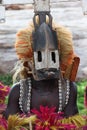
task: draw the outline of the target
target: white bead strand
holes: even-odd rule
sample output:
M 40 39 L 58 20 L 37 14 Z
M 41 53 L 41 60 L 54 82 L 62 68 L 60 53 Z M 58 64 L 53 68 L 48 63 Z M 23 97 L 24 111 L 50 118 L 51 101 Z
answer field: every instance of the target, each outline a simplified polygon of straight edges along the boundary
M 22 102 L 24 89 L 23 88 L 23 83 L 21 79 L 20 81 L 20 92 L 19 103 L 19 107 L 22 112 L 23 112 L 23 107 Z
M 66 94 L 65 105 L 67 105 L 69 100 L 70 91 L 70 87 L 69 80 L 66 80 L 66 85 L 67 89 L 66 90 Z
M 27 110 L 28 114 L 30 112 L 30 108 L 31 96 L 31 88 L 32 90 L 31 82 L 31 78 L 29 78 L 27 79 L 28 85 L 27 83 L 28 86 L 27 97 L 27 99 L 25 99 L 27 103 L 27 106 L 25 106 Z M 22 79 L 20 82 L 20 92 L 19 103 L 19 107 L 21 111 L 25 113 L 25 111 L 23 109 L 23 102 L 24 96 L 25 90 L 24 92 L 24 87 L 27 87 L 27 86 L 24 86 L 23 81 Z M 25 82 L 25 81 L 24 80 L 24 82 Z
M 31 98 L 31 88 L 32 90 L 31 84 L 31 80 L 32 79 L 28 78 L 28 83 L 29 89 L 27 101 L 27 111 L 30 112 L 30 108 Z
M 59 78 L 58 83 L 59 87 L 58 85 L 59 89 L 59 105 L 58 112 L 61 112 L 62 110 L 62 84 L 60 79 Z

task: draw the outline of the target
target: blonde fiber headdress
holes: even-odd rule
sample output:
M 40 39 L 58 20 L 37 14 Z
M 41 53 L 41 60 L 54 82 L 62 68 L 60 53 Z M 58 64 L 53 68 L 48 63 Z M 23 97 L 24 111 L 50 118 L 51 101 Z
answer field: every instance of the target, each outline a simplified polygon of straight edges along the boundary
M 53 30 L 55 30 L 57 34 L 59 44 L 58 46 L 60 58 L 60 66 L 62 73 L 64 77 L 64 78 L 72 80 L 75 80 L 76 75 L 79 63 L 79 60 L 75 61 L 78 63 L 76 63 L 76 67 L 74 67 L 75 71 L 73 74 L 73 76 L 71 76 L 71 72 L 73 72 L 72 70 L 74 62 L 74 58 L 77 57 L 74 53 L 73 47 L 72 36 L 71 32 L 66 28 L 65 27 L 60 25 L 53 22 L 52 23 Z M 22 61 L 26 61 L 32 63 L 33 63 L 33 57 L 32 42 L 33 41 L 32 37 L 32 33 L 34 29 L 34 27 L 33 22 L 31 22 L 28 27 L 28 28 L 21 30 L 17 33 L 17 36 L 15 46 L 16 52 L 18 56 L 18 58 Z M 37 22 L 39 22 L 38 20 L 37 18 Z M 72 77 L 72 79 L 69 78 Z M 47 21 L 48 23 L 48 20 Z

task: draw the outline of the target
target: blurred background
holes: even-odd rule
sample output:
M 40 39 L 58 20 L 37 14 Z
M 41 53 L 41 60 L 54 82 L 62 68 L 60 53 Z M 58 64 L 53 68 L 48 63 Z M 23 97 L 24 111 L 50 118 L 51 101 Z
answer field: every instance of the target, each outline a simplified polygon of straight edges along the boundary
M 87 84 L 87 15 L 84 15 L 83 9 L 84 11 L 84 6 L 82 5 L 82 1 L 78 0 L 53 0 L 53 2 L 51 5 L 51 13 L 53 17 L 54 20 L 58 23 L 65 26 L 65 27 L 69 28 L 72 33 L 73 39 L 74 50 L 76 54 L 80 57 L 80 63 L 76 79 L 77 85 L 79 86 L 78 89 L 79 108 L 82 110 L 84 101 L 83 102 L 84 95 L 84 91 L 85 87 Z M 33 4 L 13 4 L 15 5 L 10 4 L 5 6 L 6 9 L 5 14 L 5 18 L 6 18 L 4 23 L 0 23 L 0 81 L 3 81 L 3 83 L 8 85 L 12 85 L 12 78 L 10 74 L 10 73 L 18 59 L 17 58 L 17 57 L 14 46 L 16 37 L 16 34 L 18 30 L 28 27 L 29 23 L 32 19 L 34 15 L 34 13 Z M 7 0 L 8 2 L 12 0 Z

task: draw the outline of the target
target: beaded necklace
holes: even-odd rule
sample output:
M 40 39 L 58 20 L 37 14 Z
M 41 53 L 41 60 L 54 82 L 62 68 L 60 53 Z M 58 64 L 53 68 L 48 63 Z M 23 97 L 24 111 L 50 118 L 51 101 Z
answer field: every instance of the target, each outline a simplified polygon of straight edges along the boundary
M 28 78 L 27 80 L 27 84 L 25 84 L 25 79 L 21 80 L 20 81 L 20 91 L 19 104 L 20 110 L 25 113 L 30 112 L 30 107 L 31 93 L 31 87 L 32 89 L 31 84 L 31 78 Z
M 66 87 L 65 92 L 65 101 L 63 105 L 63 92 L 64 90 L 63 89 L 61 80 L 59 78 L 58 82 L 59 86 L 58 85 L 59 91 L 59 105 L 58 112 L 61 112 L 65 105 L 66 106 L 67 105 L 69 100 L 70 90 L 69 80 L 64 81 L 66 82 L 66 86 L 63 87 Z
M 24 113 L 29 113 L 30 111 L 31 97 L 31 93 L 32 87 L 31 82 L 31 78 L 28 78 L 26 83 L 25 84 L 26 79 L 21 80 L 20 83 L 20 91 L 19 104 L 20 110 Z M 62 87 L 62 83 L 60 79 L 59 78 L 58 83 L 59 87 L 58 85 L 59 95 L 59 105 L 58 112 L 61 112 L 64 106 L 68 104 L 70 92 L 70 89 L 69 80 L 66 80 L 66 84 L 65 95 L 65 102 L 63 106 L 63 91 L 64 91 Z

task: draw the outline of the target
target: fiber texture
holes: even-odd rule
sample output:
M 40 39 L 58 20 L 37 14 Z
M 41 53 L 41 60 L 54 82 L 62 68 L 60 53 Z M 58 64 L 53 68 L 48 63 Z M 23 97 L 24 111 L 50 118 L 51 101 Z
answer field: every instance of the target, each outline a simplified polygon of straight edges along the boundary
M 60 58 L 60 65 L 61 71 L 64 77 L 64 78 L 69 79 L 70 75 L 71 75 L 71 71 L 74 60 L 75 55 L 74 52 L 73 48 L 72 35 L 70 31 L 66 28 L 65 27 L 55 23 L 54 22 L 53 20 L 52 25 L 53 30 L 55 30 L 57 34 L 58 40 L 58 47 Z M 23 61 L 32 62 L 33 64 L 33 57 L 32 42 L 33 41 L 32 37 L 32 33 L 34 30 L 34 26 L 32 21 L 27 28 L 19 31 L 17 34 L 17 36 L 15 46 L 16 52 L 18 56 L 19 60 Z M 38 20 L 37 21 L 38 23 Z

